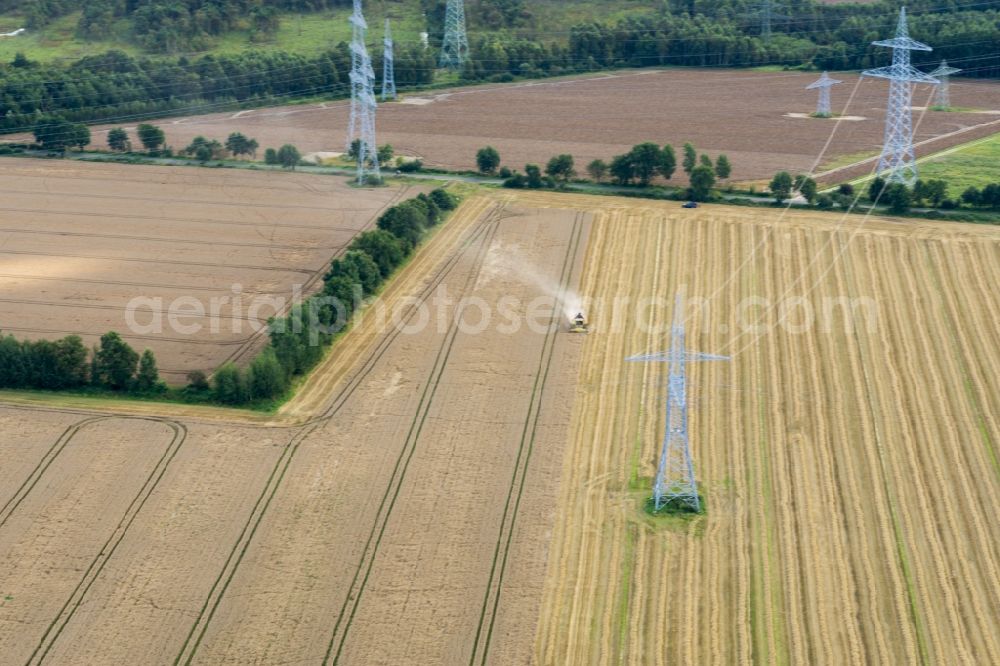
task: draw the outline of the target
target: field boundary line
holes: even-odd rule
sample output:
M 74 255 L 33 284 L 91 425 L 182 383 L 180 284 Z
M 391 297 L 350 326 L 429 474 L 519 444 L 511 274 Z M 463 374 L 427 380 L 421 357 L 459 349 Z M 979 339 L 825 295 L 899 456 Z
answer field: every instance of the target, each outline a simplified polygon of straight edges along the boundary
M 458 260 L 457 250 L 466 248 L 484 231 L 483 223 L 472 224 L 483 218 L 491 203 L 484 197 L 478 197 L 462 207 L 443 230 L 435 232 L 434 236 L 386 287 L 377 296 L 384 303 L 390 303 L 396 298 L 415 293 L 419 298 L 405 310 L 404 320 L 409 321 L 419 305 L 425 303 L 432 290 L 437 287 Z M 373 332 L 370 341 L 365 342 L 367 309 L 351 320 L 351 332 L 357 348 L 351 350 L 347 340 L 334 347 L 309 376 L 294 397 L 282 406 L 278 416 L 294 417 L 293 409 L 303 402 L 307 408 L 312 395 L 328 393 L 332 397 L 313 409 L 314 414 L 310 420 L 323 417 L 340 394 L 335 390 L 352 382 L 364 366 L 363 359 L 370 349 L 386 345 L 398 336 L 398 331 Z M 473 211 L 469 228 L 462 228 L 467 208 Z M 437 253 L 436 241 L 444 246 L 443 251 Z M 408 276 L 414 284 L 407 284 Z M 342 353 L 345 358 L 338 358 L 338 353 Z
M 914 148 L 920 148 L 937 141 L 952 138 L 970 132 L 1000 125 L 1000 119 L 969 126 L 957 130 L 920 141 L 914 144 Z M 935 153 L 931 153 L 916 159 L 917 164 L 932 159 L 968 148 L 996 137 L 995 133 L 967 142 L 958 144 Z M 820 173 L 813 175 L 817 181 L 839 172 L 858 168 L 877 161 L 881 155 L 876 155 Z M 848 181 L 852 183 L 858 183 L 873 179 L 874 175 L 870 174 Z M 837 188 L 828 188 L 821 191 L 826 192 L 832 191 Z
M 499 214 L 499 211 L 491 211 L 483 221 L 460 237 L 458 245 L 449 255 L 445 261 L 438 264 L 427 283 L 419 293 L 419 298 L 411 303 L 401 321 L 408 322 L 461 260 L 464 252 L 488 232 L 493 214 Z M 308 424 L 318 421 L 325 421 L 332 417 L 339 408 L 336 403 L 346 399 L 354 389 L 350 387 L 350 392 L 344 394 L 352 384 L 357 384 L 371 372 L 375 362 L 381 358 L 401 333 L 402 326 L 389 331 L 370 345 L 359 351 L 358 358 L 364 356 L 365 350 L 374 348 L 376 352 L 369 352 L 367 361 L 359 364 L 356 360 L 349 365 L 359 368 L 343 385 L 322 413 L 305 422 Z M 490 208 L 486 208 L 479 216 L 485 215 Z M 338 380 L 334 387 L 340 384 L 342 380 Z
M 294 429 L 330 418 L 336 397 L 324 411 L 317 411 L 303 419 L 292 416 L 246 412 L 204 405 L 184 405 L 162 402 L 130 402 L 114 405 L 114 410 L 134 408 L 135 411 L 114 411 L 98 402 L 71 410 L 74 414 L 144 415 L 143 408 L 155 409 L 161 415 L 214 424 L 225 422 L 256 428 L 283 428 Z M 446 258 L 440 261 L 424 247 L 421 255 L 403 270 L 412 270 L 416 267 L 425 268 L 418 262 L 429 262 L 428 277 L 420 279 L 428 283 L 423 287 L 417 302 L 411 304 L 405 318 L 410 318 L 458 261 L 461 251 L 477 239 L 485 230 L 485 222 L 479 222 L 477 226 L 457 231 L 457 240 L 448 239 L 447 243 L 457 245 L 456 249 L 449 250 L 447 244 L 443 253 Z M 68 410 L 47 406 L 44 402 L 87 397 L 68 394 L 38 394 L 40 405 L 27 399 L 3 400 L 4 392 L 0 390 L 0 405 L 16 409 L 62 411 Z M 350 384 L 365 372 L 364 350 L 387 345 L 398 336 L 398 331 L 391 331 L 361 350 L 350 364 L 351 368 L 360 368 L 345 383 Z M 248 342 L 251 338 L 216 343 L 209 341 L 166 339 L 172 342 L 188 342 L 192 344 L 210 344 L 231 346 Z M 75 332 L 7 327 L 3 330 L 13 331 L 59 334 L 69 334 Z M 470 199 L 463 207 L 475 202 L 489 204 L 487 197 L 477 196 Z M 164 339 L 151 336 L 139 336 L 125 335 L 126 339 Z M 307 382 L 323 370 L 323 363 L 308 375 Z M 446 230 L 451 222 L 450 218 L 441 227 Z M 395 288 L 399 284 L 395 281 L 387 289 Z M 84 331 L 76 334 L 91 335 Z M 338 379 L 334 388 L 343 381 Z M 301 389 L 297 397 L 302 395 Z
M 311 272 L 311 276 L 302 287 L 303 296 L 307 297 L 315 293 L 315 287 L 334 260 L 346 253 L 347 249 L 359 235 L 371 229 L 375 226 L 377 218 L 406 195 L 412 188 L 408 185 L 398 188 L 394 196 L 381 207 L 375 211 L 368 223 L 359 228 L 341 247 L 335 249 L 334 253 L 323 262 L 320 269 Z M 259 345 L 267 330 L 266 328 L 252 335 L 246 340 L 241 348 L 230 354 L 223 363 L 230 362 L 238 362 Z M 275 316 L 283 316 L 292 310 L 295 304 L 289 302 L 284 309 Z M 275 224 L 272 228 L 276 230 L 279 225 Z

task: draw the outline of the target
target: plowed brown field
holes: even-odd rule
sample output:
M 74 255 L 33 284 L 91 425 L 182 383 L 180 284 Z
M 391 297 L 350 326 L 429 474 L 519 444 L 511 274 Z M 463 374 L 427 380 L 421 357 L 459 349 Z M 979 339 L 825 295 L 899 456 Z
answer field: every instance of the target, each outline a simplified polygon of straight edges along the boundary
M 399 153 L 422 156 L 430 165 L 474 170 L 476 151 L 486 145 L 496 146 L 507 165 L 520 169 L 528 162 L 545 164 L 554 154 L 572 153 L 580 170 L 593 159 L 607 160 L 640 142 L 672 143 L 678 150 L 687 141 L 710 154 L 727 153 L 733 164 L 733 180 L 769 179 L 776 171 L 811 172 L 823 165 L 843 162 L 846 156 L 879 152 L 883 138 L 887 84 L 876 79 L 859 80 L 856 74 L 832 74 L 846 83 L 833 89 L 833 110 L 862 120 L 822 120 L 805 117 L 816 108 L 816 93 L 804 88 L 818 77 L 815 73 L 684 68 L 626 72 L 507 85 L 492 85 L 408 94 L 401 103 L 383 104 L 378 111 L 378 141 L 392 144 Z M 349 116 L 349 102 L 328 102 L 167 119 L 160 122 L 171 145 L 180 150 L 199 134 L 222 140 L 237 130 L 257 139 L 263 148 L 293 143 L 304 152 L 341 151 Z M 935 140 L 917 148 L 920 156 L 1000 131 L 1000 85 L 990 82 L 952 82 L 953 105 L 988 113 L 915 112 L 916 141 Z M 914 105 L 927 106 L 932 91 L 925 86 L 916 88 Z M 104 148 L 108 125 L 94 130 L 94 142 Z
M 537 193 L 475 195 L 428 241 L 380 298 L 407 323 L 442 289 L 492 306 L 513 295 L 520 314 L 537 295 L 570 302 L 574 288 L 590 301 L 591 336 L 568 335 L 563 316 L 545 318 L 541 329 L 467 331 L 452 315 L 414 332 L 382 327 L 370 309 L 281 413 L 268 424 L 211 421 L 205 412 L 164 406 L 161 415 L 0 406 L 0 653 L 4 664 L 384 664 L 997 663 L 1000 659 L 1000 540 L 994 515 L 1000 499 L 1000 298 L 1000 232 L 990 227 L 712 207 L 685 212 L 673 204 Z M 732 356 L 731 363 L 690 365 L 691 441 L 707 514 L 693 519 L 650 518 L 642 511 L 663 427 L 663 368 L 623 362 L 626 355 L 663 349 L 674 293 L 683 285 L 687 298 L 706 300 L 688 313 L 688 347 Z M 870 300 L 853 314 L 824 302 L 845 297 Z M 480 318 L 470 301 L 457 310 L 468 324 Z M 811 303 L 816 325 L 801 319 Z M 636 324 L 637 309 L 652 326 Z

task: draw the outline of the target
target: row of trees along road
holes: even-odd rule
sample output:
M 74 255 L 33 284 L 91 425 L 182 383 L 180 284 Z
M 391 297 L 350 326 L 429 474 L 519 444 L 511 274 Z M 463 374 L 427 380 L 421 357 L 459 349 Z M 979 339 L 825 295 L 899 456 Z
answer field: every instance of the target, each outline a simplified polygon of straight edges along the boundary
M 586 172 L 594 182 L 601 183 L 610 175 L 613 181 L 620 186 L 636 185 L 647 188 L 657 176 L 670 181 L 677 170 L 677 155 L 672 145 L 659 146 L 651 141 L 634 146 L 628 153 L 614 157 L 610 163 L 597 159 L 587 165 Z M 485 175 L 499 175 L 505 179 L 505 186 L 515 188 L 543 188 L 564 185 L 577 176 L 573 156 L 565 154 L 558 155 L 550 159 L 544 170 L 544 177 L 540 166 L 532 164 L 525 165 L 525 174 L 514 173 L 502 167 L 500 154 L 493 146 L 486 146 L 477 152 L 476 161 L 479 171 Z M 683 148 L 681 167 L 689 178 L 688 197 L 702 202 L 709 199 L 718 179 L 723 180 L 731 176 L 732 166 L 726 154 L 719 155 L 714 163 L 708 155 L 698 153 L 692 144 L 686 143 Z
M 223 159 L 230 155 L 237 158 L 244 157 L 255 158 L 259 149 L 258 141 L 235 131 L 229 135 L 224 144 L 217 140 L 197 135 L 181 153 L 202 162 Z M 82 151 L 91 141 L 91 133 L 86 126 L 58 119 L 47 119 L 35 128 L 35 140 L 44 150 L 63 151 L 70 147 L 77 147 Z M 165 145 L 166 137 L 163 129 L 151 124 L 140 124 L 135 131 L 143 149 L 156 156 L 169 156 L 173 152 Z M 287 144 L 277 149 L 268 148 L 265 152 L 265 163 L 293 169 L 302 162 L 301 154 L 295 146 Z M 127 129 L 119 127 L 109 130 L 107 138 L 108 147 L 114 152 L 131 152 L 134 146 Z

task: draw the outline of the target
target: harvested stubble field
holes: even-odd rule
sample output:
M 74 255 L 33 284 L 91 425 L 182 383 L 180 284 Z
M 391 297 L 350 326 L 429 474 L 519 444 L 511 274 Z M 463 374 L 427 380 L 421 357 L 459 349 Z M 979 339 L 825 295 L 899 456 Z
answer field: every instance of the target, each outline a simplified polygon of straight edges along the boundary
M 9 407 L 0 410 L 5 468 L 0 497 L 0 649 L 10 663 L 588 664 L 593 663 L 996 663 L 1000 658 L 1000 537 L 991 525 L 1000 497 L 1000 331 L 1000 301 L 992 287 L 1000 276 L 1000 231 L 986 227 L 711 207 L 693 211 L 631 200 L 522 193 L 474 196 L 428 242 L 381 297 L 408 324 L 444 285 L 454 299 L 476 295 L 488 304 L 549 294 L 570 303 L 574 287 L 590 302 L 591 336 L 565 335 L 561 316 L 537 332 L 464 331 L 450 317 L 415 331 L 384 330 L 371 310 L 340 342 L 294 400 L 266 428 L 186 417 L 156 418 Z M 663 349 L 673 294 L 683 284 L 689 298 L 709 297 L 707 307 L 688 313 L 689 348 L 733 355 L 731 363 L 690 366 L 691 440 L 708 515 L 690 520 L 648 518 L 641 510 L 662 432 L 662 368 L 623 362 L 626 355 Z M 741 319 L 738 304 L 747 297 L 815 305 L 818 325 L 802 326 L 800 305 L 784 323 L 758 301 Z M 823 323 L 821 302 L 843 297 L 872 299 L 850 328 L 840 307 Z M 667 306 L 643 311 L 658 330 L 634 324 L 635 304 L 659 295 Z M 748 333 L 756 314 L 768 326 Z
M 272 299 L 291 299 L 296 284 L 308 293 L 330 261 L 358 233 L 372 224 L 379 211 L 408 194 L 405 187 L 361 191 L 348 187 L 344 179 L 301 175 L 39 161 L 7 158 L 0 161 L 5 181 L 0 215 L 0 330 L 24 338 L 53 338 L 79 333 L 88 345 L 108 330 L 116 330 L 139 351 L 148 347 L 156 353 L 164 379 L 181 384 L 190 370 L 212 371 L 228 359 L 241 359 L 262 340 L 261 329 L 280 304 Z M 141 303 L 135 318 L 140 328 L 129 327 L 125 309 L 135 297 L 161 300 Z M 162 320 L 162 331 L 142 327 L 154 323 L 154 309 Z M 212 300 L 220 302 L 214 330 L 210 315 Z M 191 316 L 195 302 L 202 304 L 207 316 Z M 256 328 L 246 319 L 256 302 Z M 178 317 L 178 327 L 169 324 L 171 311 Z M 197 326 L 202 330 L 190 335 L 188 326 Z M 241 313 L 233 308 L 239 294 Z
M 0 491 L 0 648 L 6 663 L 229 663 L 394 664 L 526 663 L 531 657 L 581 340 L 562 334 L 562 316 L 544 318 L 542 330 L 474 333 L 458 327 L 450 316 L 414 330 L 383 329 L 372 312 L 344 337 L 304 389 L 271 426 L 233 425 L 187 417 L 143 418 L 12 407 L 0 409 L 4 459 L 14 461 Z M 540 284 L 575 284 L 587 239 L 588 217 L 574 210 L 536 210 L 486 197 L 470 200 L 423 248 L 381 298 L 406 323 L 420 322 L 420 307 L 445 289 L 454 301 L 474 295 L 493 305 L 506 295 L 526 302 L 545 293 Z M 507 269 L 511 255 L 537 269 L 531 280 Z M 477 307 L 460 312 L 471 326 L 478 320 Z
M 556 153 L 574 154 L 580 171 L 591 159 L 608 159 L 643 141 L 673 144 L 678 150 L 687 141 L 710 154 L 727 153 L 734 165 L 733 180 L 768 180 L 776 171 L 808 172 L 847 156 L 879 151 L 888 92 L 885 82 L 869 78 L 859 84 L 856 74 L 833 74 L 846 82 L 833 90 L 833 109 L 845 112 L 864 120 L 828 120 L 788 117 L 790 113 L 806 115 L 815 110 L 816 92 L 803 89 L 818 76 L 814 73 L 705 69 L 639 70 L 635 71 L 507 85 L 490 85 L 404 96 L 403 102 L 381 105 L 378 114 L 378 141 L 392 144 L 399 153 L 422 156 L 429 165 L 474 170 L 476 150 L 488 144 L 499 149 L 505 164 L 521 170 L 526 162 L 544 163 Z M 198 134 L 222 140 L 231 132 L 239 131 L 256 138 L 263 147 L 294 143 L 305 153 L 344 150 L 338 138 L 346 135 L 350 103 L 340 101 L 169 119 L 162 122 L 170 145 L 182 149 Z M 918 149 L 924 155 L 1000 130 L 1000 113 L 917 113 L 917 141 L 942 137 Z M 952 85 L 953 105 L 986 110 L 1000 110 L 1000 84 L 956 81 Z M 913 104 L 923 106 L 930 100 L 931 88 L 918 87 Z M 95 144 L 105 148 L 107 125 L 93 133 Z
M 537 195 L 524 204 L 580 207 L 595 215 L 581 292 L 596 300 L 590 316 L 597 329 L 585 343 L 537 642 L 537 663 L 760 664 L 979 664 L 1000 662 L 1000 538 L 994 513 L 1000 502 L 1000 314 L 1000 231 L 987 227 L 905 222 L 706 207 L 689 215 L 672 207 Z M 732 355 L 732 362 L 689 365 L 692 448 L 708 514 L 694 519 L 651 519 L 642 510 L 663 434 L 664 368 L 622 361 L 632 354 L 666 349 L 674 292 L 683 287 L 688 297 L 709 299 L 688 312 L 688 349 Z M 615 319 L 615 297 L 639 303 L 660 296 L 665 304 L 648 315 L 662 333 Z M 843 297 L 871 300 L 845 327 L 845 309 L 823 307 Z M 795 306 L 783 311 L 752 301 L 742 323 L 739 304 L 755 298 Z M 817 321 L 808 326 L 803 303 L 812 306 Z

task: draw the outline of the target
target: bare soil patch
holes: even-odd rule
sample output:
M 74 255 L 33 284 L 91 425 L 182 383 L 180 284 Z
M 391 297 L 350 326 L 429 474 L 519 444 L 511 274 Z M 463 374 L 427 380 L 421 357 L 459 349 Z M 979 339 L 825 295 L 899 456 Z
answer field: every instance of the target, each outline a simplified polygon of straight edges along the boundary
M 815 73 L 704 69 L 674 69 L 661 71 L 643 70 L 582 78 L 463 88 L 437 93 L 420 94 L 378 108 L 378 141 L 392 144 L 402 154 L 421 156 L 429 165 L 474 170 L 476 150 L 486 145 L 496 146 L 508 166 L 521 169 L 526 162 L 544 163 L 555 154 L 572 153 L 581 169 L 594 158 L 607 160 L 639 142 L 672 143 L 678 150 L 686 141 L 713 156 L 726 152 L 733 163 L 733 181 L 768 179 L 777 171 L 807 172 L 845 155 L 880 149 L 888 91 L 885 82 L 850 74 L 830 73 L 846 82 L 833 90 L 833 111 L 865 120 L 810 122 L 785 116 L 789 113 L 808 114 L 815 110 L 816 94 L 804 88 L 816 78 Z M 350 104 L 344 101 L 263 109 L 248 115 L 226 113 L 163 120 L 169 144 L 182 149 L 198 134 L 221 139 L 236 130 L 256 138 L 265 147 L 293 143 L 306 153 L 343 150 Z M 921 141 L 987 122 L 988 115 L 930 112 L 916 112 L 916 140 Z M 952 81 L 953 105 L 981 109 L 1000 109 L 1000 86 L 991 82 Z M 920 150 L 932 152 L 997 131 L 993 126 L 932 143 Z M 913 104 L 923 107 L 931 98 L 931 88 L 917 87 Z M 103 145 L 105 127 L 94 132 L 95 143 Z

